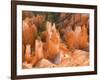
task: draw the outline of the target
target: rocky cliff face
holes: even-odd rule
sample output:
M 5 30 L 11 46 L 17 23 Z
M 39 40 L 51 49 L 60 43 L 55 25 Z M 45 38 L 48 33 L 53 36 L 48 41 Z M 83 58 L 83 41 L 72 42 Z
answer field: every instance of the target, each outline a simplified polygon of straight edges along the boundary
M 23 46 L 22 50 L 23 50 L 22 60 L 23 64 L 23 68 L 37 68 L 54 67 L 66 67 L 71 66 L 69 67 L 76 66 L 89 66 L 89 16 L 88 14 L 78 13 L 53 13 L 47 12 L 49 13 L 37 12 L 23 12 L 23 23 L 22 27 L 23 31 L 22 30 L 23 37 L 22 35 L 23 42 Z M 31 46 L 27 48 L 26 46 Z

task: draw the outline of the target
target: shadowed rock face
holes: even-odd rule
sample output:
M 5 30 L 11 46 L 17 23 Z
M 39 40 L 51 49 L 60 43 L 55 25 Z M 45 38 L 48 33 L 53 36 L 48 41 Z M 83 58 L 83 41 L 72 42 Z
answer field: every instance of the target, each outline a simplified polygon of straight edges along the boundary
M 30 44 L 32 49 L 33 47 L 34 49 L 35 42 L 37 31 L 37 29 L 35 25 L 31 23 L 31 19 L 27 18 L 23 21 L 23 35 L 22 33 L 23 37 L 22 35 L 23 39 L 22 37 L 23 41 L 23 45 L 25 45 Z

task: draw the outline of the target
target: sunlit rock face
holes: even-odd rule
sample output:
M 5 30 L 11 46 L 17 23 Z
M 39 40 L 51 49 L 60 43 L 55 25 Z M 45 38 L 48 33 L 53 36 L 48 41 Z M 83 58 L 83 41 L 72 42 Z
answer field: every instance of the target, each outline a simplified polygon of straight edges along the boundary
M 69 49 L 81 49 L 87 51 L 89 51 L 88 46 L 89 48 L 89 38 L 88 34 L 87 27 L 86 25 L 81 25 L 83 26 L 76 26 L 74 31 L 73 29 L 72 31 L 72 28 L 70 26 L 66 28 L 66 33 L 65 31 L 64 37 L 66 44 L 67 45 Z M 69 27 L 70 27 L 70 28 L 69 29 Z
M 36 40 L 35 43 L 35 55 L 39 56 L 38 57 L 38 59 L 42 59 L 44 57 L 43 50 L 43 44 L 40 40 Z
M 29 12 L 25 12 L 23 13 L 22 34 L 22 67 L 23 69 L 38 68 L 45 68 L 50 67 L 48 68 L 59 67 L 65 67 L 82 66 L 89 66 L 89 28 L 89 16 L 88 14 L 74 13 L 56 13 L 56 16 L 55 13 L 47 13 Z
M 47 22 L 47 33 L 48 33 L 46 41 L 46 48 L 48 48 L 44 50 L 47 50 L 43 52 L 45 52 L 45 57 L 50 60 L 53 61 L 59 52 L 60 38 L 60 36 L 55 27 L 55 24 L 51 25 L 51 23 L 49 22 Z

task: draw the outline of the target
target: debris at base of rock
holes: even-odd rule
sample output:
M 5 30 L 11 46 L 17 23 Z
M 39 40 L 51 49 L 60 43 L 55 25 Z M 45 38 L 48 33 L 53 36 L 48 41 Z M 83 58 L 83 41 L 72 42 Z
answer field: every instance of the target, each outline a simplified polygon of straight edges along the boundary
M 89 53 L 85 51 L 80 50 L 76 50 L 72 53 L 72 57 L 74 64 L 77 64 L 77 66 L 83 66 L 81 65 L 88 66 L 89 64 Z
M 41 59 L 36 65 L 35 67 L 38 68 L 50 68 L 55 67 L 57 66 L 49 61 L 50 60 L 45 59 Z
M 23 64 L 22 68 L 25 69 L 31 69 L 32 68 L 32 64 L 31 63 L 23 62 L 22 66 Z

